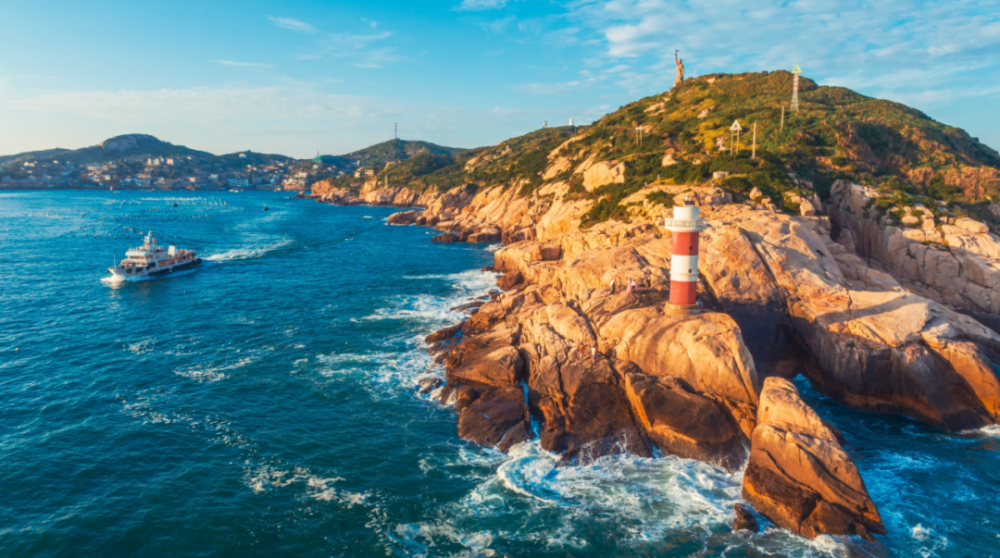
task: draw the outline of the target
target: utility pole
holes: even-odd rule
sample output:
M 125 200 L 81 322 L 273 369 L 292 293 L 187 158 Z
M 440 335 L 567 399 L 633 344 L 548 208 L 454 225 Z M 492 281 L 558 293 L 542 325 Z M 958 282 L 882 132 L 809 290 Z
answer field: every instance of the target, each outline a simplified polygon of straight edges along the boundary
M 785 109 L 784 105 L 782 105 L 781 110 L 781 120 L 780 131 L 782 131 L 783 132 Z
M 730 153 L 732 156 L 733 152 L 732 150 L 734 142 L 733 139 L 735 137 L 736 152 L 738 155 L 739 147 L 739 135 L 742 129 L 741 125 L 739 124 L 738 120 L 734 120 L 734 122 L 730 128 L 731 134 L 730 147 L 731 145 Z
M 752 160 L 756 160 L 756 132 L 757 126 L 756 122 L 754 122 L 753 127 L 753 141 L 752 156 Z

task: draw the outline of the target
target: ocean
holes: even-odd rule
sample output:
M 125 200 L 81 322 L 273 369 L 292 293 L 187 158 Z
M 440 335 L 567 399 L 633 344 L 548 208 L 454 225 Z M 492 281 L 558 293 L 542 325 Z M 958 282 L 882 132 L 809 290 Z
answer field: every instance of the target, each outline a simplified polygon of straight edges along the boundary
M 951 435 L 902 418 L 855 411 L 820 396 L 800 379 L 797 384 L 822 417 L 841 428 L 890 533 L 875 544 L 825 537 L 808 541 L 766 523 L 760 534 L 730 532 L 742 476 L 683 458 L 606 458 L 588 466 L 560 467 L 534 440 L 505 455 L 458 439 L 455 412 L 416 393 L 420 377 L 443 374 L 426 352 L 422 337 L 464 317 L 449 309 L 488 293 L 496 276 L 484 271 L 498 246 L 431 243 L 432 230 L 384 224 L 394 208 L 332 206 L 288 198 L 286 193 L 0 192 L 0 557 L 116 556 L 722 556 L 1000 556 L 1000 428 Z M 160 244 L 194 249 L 206 260 L 199 269 L 153 280 L 113 285 L 101 281 L 107 268 L 150 229 Z

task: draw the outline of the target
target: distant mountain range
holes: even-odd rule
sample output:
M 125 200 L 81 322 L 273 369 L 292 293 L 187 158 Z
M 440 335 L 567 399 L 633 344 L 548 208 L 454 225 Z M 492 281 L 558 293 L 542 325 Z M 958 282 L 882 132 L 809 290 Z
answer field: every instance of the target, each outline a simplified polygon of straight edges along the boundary
M 67 161 L 79 165 L 111 162 L 117 160 L 150 157 L 195 157 L 207 160 L 235 160 L 244 155 L 241 161 L 250 164 L 261 164 L 277 160 L 290 161 L 296 159 L 282 155 L 265 154 L 248 151 L 222 155 L 216 155 L 163 141 L 153 136 L 144 134 L 129 134 L 111 138 L 93 146 L 74 150 L 59 148 L 0 156 L 0 165 L 21 161 L 43 161 L 52 160 Z M 348 154 L 336 156 L 326 155 L 320 156 L 326 164 L 357 161 L 363 166 L 381 166 L 390 161 L 401 161 L 422 153 L 453 156 L 466 150 L 459 148 L 446 147 L 427 142 L 395 139 L 380 143 Z

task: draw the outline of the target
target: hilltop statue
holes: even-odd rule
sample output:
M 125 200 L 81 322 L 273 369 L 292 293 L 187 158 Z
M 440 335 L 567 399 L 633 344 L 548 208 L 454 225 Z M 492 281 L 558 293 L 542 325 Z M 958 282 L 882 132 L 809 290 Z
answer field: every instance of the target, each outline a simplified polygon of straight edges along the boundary
M 678 52 L 679 51 L 675 50 L 675 62 L 677 74 L 674 83 L 674 88 L 681 84 L 684 80 L 684 71 L 683 60 L 678 57 Z

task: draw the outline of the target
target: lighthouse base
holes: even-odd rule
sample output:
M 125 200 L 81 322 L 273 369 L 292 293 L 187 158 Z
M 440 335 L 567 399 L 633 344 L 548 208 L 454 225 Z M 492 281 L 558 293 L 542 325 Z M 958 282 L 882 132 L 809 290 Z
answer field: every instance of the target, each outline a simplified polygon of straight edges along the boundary
M 686 315 L 699 314 L 703 309 L 703 308 L 700 302 L 688 305 L 681 305 L 668 302 L 664 306 L 664 313 L 672 315 Z

